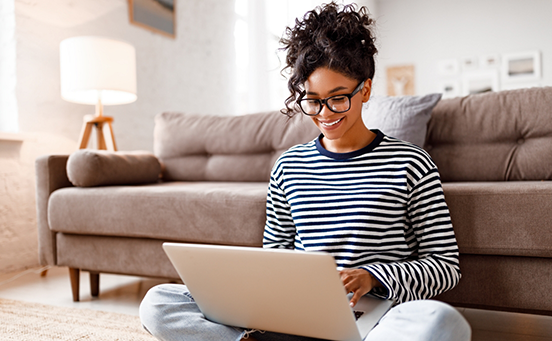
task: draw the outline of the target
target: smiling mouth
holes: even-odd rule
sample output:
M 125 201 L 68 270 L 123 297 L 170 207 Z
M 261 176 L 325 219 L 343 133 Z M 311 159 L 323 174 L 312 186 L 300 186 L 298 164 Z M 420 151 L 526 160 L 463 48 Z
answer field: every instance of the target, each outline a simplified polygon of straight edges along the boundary
M 335 121 L 327 123 L 325 122 L 319 121 L 322 125 L 326 127 L 330 127 L 335 125 L 343 120 L 344 117 L 341 118 Z

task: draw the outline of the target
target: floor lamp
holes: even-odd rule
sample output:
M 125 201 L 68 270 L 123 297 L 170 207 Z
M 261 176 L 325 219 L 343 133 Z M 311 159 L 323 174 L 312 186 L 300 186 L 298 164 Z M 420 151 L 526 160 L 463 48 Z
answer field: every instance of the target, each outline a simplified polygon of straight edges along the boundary
M 60 45 L 61 96 L 64 100 L 75 103 L 96 105 L 95 115 L 85 115 L 84 121 L 79 140 L 79 150 L 87 147 L 92 130 L 96 128 L 97 135 L 98 149 L 117 151 L 112 125 L 113 117 L 103 116 L 103 106 L 130 103 L 136 101 L 136 59 L 134 47 L 128 43 L 108 38 L 89 36 L 64 39 Z M 106 137 L 103 129 L 105 125 L 110 130 Z

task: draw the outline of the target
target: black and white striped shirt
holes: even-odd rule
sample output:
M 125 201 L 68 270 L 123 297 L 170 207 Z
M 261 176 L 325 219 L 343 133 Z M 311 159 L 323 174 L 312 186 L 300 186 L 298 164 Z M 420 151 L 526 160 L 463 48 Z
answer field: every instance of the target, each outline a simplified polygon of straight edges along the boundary
M 349 153 L 333 153 L 324 149 L 320 142 L 320 137 L 306 144 L 294 146 L 280 156 L 272 170 L 267 199 L 267 217 L 263 243 L 265 248 L 286 248 L 309 251 L 324 251 L 333 254 L 339 269 L 348 268 L 364 268 L 383 284 L 386 289 L 376 288 L 371 293 L 400 302 L 430 298 L 454 287 L 461 277 L 458 259 L 458 249 L 447 206 L 445 201 L 437 168 L 427 153 L 417 146 L 386 136 L 379 131 L 373 130 L 377 135 L 373 142 L 361 150 Z

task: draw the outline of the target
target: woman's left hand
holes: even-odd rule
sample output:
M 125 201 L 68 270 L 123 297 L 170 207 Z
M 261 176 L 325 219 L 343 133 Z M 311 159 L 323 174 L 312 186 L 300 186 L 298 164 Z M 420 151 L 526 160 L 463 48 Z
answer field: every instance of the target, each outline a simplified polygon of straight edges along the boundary
M 340 271 L 340 277 L 347 293 L 353 293 L 350 303 L 351 307 L 354 307 L 362 296 L 366 294 L 374 288 L 382 286 L 379 281 L 375 278 L 367 271 L 363 269 L 344 269 Z

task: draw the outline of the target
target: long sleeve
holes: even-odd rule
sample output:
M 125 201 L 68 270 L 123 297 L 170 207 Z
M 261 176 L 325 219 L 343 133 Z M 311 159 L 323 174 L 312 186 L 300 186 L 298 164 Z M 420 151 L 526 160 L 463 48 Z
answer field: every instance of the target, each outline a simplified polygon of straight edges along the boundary
M 346 268 L 364 268 L 380 281 L 385 288 L 375 288 L 372 293 L 399 302 L 430 298 L 453 288 L 460 281 L 459 253 L 448 209 L 445 200 L 437 168 L 427 153 L 418 147 L 386 136 L 378 131 L 378 137 L 373 143 L 362 150 L 346 154 L 337 154 L 326 151 L 316 140 L 304 145 L 297 146 L 283 153 L 274 166 L 271 176 L 267 198 L 267 216 L 263 244 L 265 248 L 286 248 L 310 251 L 328 252 L 333 255 L 338 270 Z
M 263 240 L 263 248 L 282 248 L 293 249 L 296 231 L 290 211 L 290 207 L 285 194 L 280 187 L 280 183 L 275 179 L 277 168 L 272 172 L 267 195 L 267 216 Z
M 386 288 L 387 293 L 378 292 L 381 296 L 401 302 L 413 300 L 430 298 L 450 289 L 457 285 L 461 276 L 458 258 L 458 250 L 447 206 L 445 200 L 437 170 L 433 169 L 417 183 L 409 195 L 408 208 L 408 218 L 413 230 L 412 240 L 417 246 L 417 259 L 396 262 L 372 264 L 363 267 L 380 281 Z

